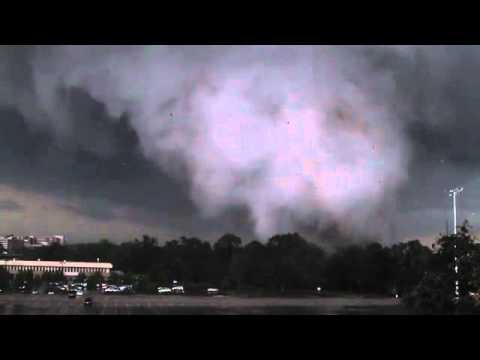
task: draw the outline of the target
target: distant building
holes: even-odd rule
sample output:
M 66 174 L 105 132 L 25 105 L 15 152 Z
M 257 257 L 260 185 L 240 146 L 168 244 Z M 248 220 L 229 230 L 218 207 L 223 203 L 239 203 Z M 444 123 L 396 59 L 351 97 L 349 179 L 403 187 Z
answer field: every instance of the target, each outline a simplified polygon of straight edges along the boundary
M 50 246 L 54 244 L 65 245 L 65 236 L 61 235 L 45 236 L 41 237 L 37 237 L 33 235 L 23 237 L 16 236 L 11 234 L 4 236 L 0 236 L 0 244 L 7 253 L 11 254 L 15 254 L 25 248 L 29 248 L 42 247 Z
M 41 247 L 50 246 L 54 244 L 64 245 L 65 243 L 65 236 L 61 235 L 38 237 L 31 235 L 23 238 L 24 243 L 25 247 L 31 248 L 34 247 Z
M 75 277 L 82 273 L 88 276 L 96 273 L 100 273 L 107 277 L 109 276 L 113 268 L 112 263 L 90 262 L 80 262 L 58 261 L 33 261 L 10 259 L 12 260 L 0 260 L 0 267 L 3 267 L 12 274 L 16 274 L 20 271 L 31 271 L 35 274 L 39 275 L 48 272 L 57 272 L 61 271 L 67 277 Z
M 8 235 L 6 236 L 0 236 L 0 244 L 7 253 L 15 253 L 22 250 L 24 247 L 24 241 L 13 235 Z
M 24 249 L 24 243 L 22 239 L 16 239 L 16 238 L 8 241 L 8 246 L 7 251 L 10 253 L 15 253 Z
M 6 237 L 1 236 L 0 239 L 0 244 L 3 249 L 3 250 L 8 251 L 8 239 L 4 238 Z

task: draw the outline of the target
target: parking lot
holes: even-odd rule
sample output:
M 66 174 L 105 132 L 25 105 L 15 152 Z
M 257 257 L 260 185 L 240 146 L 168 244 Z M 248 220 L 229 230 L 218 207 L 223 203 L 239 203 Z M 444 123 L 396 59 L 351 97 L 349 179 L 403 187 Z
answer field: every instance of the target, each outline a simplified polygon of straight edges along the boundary
M 213 314 L 224 315 L 249 314 L 314 314 L 321 315 L 350 314 L 401 314 L 405 312 L 397 299 L 347 298 L 336 297 L 328 298 L 315 297 L 307 298 L 253 298 L 234 296 L 172 296 L 150 295 L 103 295 L 94 293 L 72 299 L 62 295 L 45 295 L 5 294 L 0 296 L 0 315 L 94 315 L 98 314 L 115 315 L 203 315 Z M 86 296 L 93 298 L 93 307 L 84 307 L 84 300 Z

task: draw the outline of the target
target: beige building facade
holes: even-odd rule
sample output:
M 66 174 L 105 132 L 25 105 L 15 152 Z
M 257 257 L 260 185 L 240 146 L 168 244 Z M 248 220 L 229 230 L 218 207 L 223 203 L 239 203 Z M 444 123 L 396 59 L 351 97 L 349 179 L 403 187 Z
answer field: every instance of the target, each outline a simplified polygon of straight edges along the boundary
M 73 277 L 78 276 L 81 272 L 88 276 L 96 273 L 100 273 L 105 276 L 109 276 L 113 268 L 112 263 L 90 262 L 80 262 L 58 261 L 33 261 L 10 259 L 12 260 L 0 260 L 0 266 L 6 269 L 10 273 L 15 274 L 21 271 L 31 271 L 35 274 L 39 275 L 48 272 L 57 272 L 61 271 L 67 277 Z

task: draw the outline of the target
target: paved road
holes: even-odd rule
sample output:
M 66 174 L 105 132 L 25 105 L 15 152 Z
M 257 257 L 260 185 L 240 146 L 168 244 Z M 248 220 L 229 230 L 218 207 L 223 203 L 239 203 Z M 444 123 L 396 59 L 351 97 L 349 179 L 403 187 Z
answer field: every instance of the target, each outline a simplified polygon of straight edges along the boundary
M 119 315 L 150 315 L 154 314 L 171 315 L 180 314 L 187 315 L 218 314 L 222 315 L 235 314 L 365 314 L 403 314 L 404 310 L 399 301 L 391 298 L 343 298 L 339 297 L 325 298 L 318 297 L 304 298 L 276 298 L 272 297 L 252 298 L 233 296 L 171 296 L 149 295 L 88 295 L 94 299 L 94 305 L 89 308 L 84 307 L 83 303 L 85 296 L 70 299 L 66 296 L 60 295 L 39 295 L 5 294 L 0 296 L 0 315 L 14 314 L 39 315 L 86 315 L 100 314 Z

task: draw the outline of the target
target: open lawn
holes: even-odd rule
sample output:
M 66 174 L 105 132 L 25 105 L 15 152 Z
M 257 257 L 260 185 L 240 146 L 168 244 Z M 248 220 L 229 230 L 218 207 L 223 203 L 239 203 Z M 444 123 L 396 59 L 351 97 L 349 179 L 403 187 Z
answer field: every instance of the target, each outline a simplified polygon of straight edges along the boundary
M 172 296 L 150 295 L 103 295 L 99 294 L 87 295 L 93 299 L 93 307 L 85 307 L 83 303 L 86 295 L 71 299 L 63 295 L 45 295 L 5 294 L 0 296 L 0 315 L 90 315 L 97 314 L 120 315 L 264 315 L 272 314 L 279 315 L 325 315 L 348 314 L 370 314 L 374 315 L 389 314 L 406 314 L 405 310 L 398 299 L 388 298 L 336 297 L 304 297 L 300 298 L 260 297 L 253 298 L 236 296 Z

